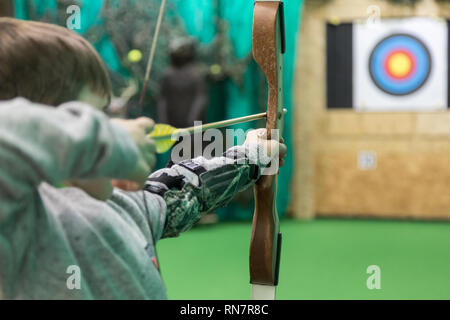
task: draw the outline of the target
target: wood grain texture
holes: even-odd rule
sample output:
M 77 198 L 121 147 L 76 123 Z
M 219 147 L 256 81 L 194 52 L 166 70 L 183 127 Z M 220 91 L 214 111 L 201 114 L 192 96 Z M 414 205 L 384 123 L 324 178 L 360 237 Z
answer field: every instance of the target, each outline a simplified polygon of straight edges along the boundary
M 277 262 L 279 223 L 276 208 L 276 196 L 277 180 L 275 175 L 263 175 L 254 186 L 255 204 L 249 257 L 250 267 L 250 280 L 251 284 L 272 285 L 277 285 Z M 282 63 L 280 64 L 281 49 L 279 15 L 280 2 L 260 2 L 255 2 L 253 28 L 253 54 L 254 58 L 266 75 L 268 86 L 268 99 L 266 128 L 268 132 L 268 138 L 277 139 L 272 134 L 272 129 L 281 129 L 281 119 L 277 115 L 282 112 Z

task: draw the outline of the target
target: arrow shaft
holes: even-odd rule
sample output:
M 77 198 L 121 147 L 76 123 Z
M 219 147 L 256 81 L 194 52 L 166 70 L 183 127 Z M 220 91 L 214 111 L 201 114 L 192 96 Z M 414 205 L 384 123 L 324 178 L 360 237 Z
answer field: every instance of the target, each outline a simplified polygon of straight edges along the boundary
M 216 128 L 221 128 L 241 123 L 249 122 L 264 118 L 268 115 L 265 111 L 264 113 L 255 114 L 247 116 L 232 119 L 221 121 L 206 124 L 197 126 L 194 126 L 177 130 L 177 134 L 189 134 L 206 131 L 206 130 Z M 155 137 L 152 137 L 152 139 L 157 140 L 161 140 L 170 139 L 174 133 L 163 135 Z
M 205 131 L 209 129 L 217 128 L 221 128 L 241 123 L 249 122 L 261 119 L 266 117 L 267 113 L 265 112 L 263 113 L 255 114 L 247 116 L 232 119 L 215 122 L 202 125 L 198 126 L 194 126 L 187 128 L 181 130 L 184 132 L 193 133 L 197 131 Z

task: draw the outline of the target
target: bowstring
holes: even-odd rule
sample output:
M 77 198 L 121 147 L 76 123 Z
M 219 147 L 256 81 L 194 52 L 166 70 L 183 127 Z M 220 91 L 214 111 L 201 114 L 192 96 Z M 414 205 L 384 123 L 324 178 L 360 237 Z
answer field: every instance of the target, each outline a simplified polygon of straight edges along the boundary
M 141 116 L 142 114 L 143 104 L 145 97 L 148 83 L 150 76 L 153 63 L 156 49 L 157 42 L 163 18 L 166 0 L 162 0 L 160 7 L 157 21 L 154 35 L 153 37 L 152 44 L 146 68 L 146 71 L 143 84 L 141 95 L 139 102 L 139 112 Z

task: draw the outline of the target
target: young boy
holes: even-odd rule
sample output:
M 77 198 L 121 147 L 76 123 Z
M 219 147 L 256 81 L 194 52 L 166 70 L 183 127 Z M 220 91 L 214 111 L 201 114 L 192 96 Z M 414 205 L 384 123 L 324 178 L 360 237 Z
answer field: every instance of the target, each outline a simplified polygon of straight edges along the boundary
M 83 38 L 68 30 L 52 25 L 0 17 L 0 102 L 0 156 L 0 298 L 7 299 L 166 299 L 167 295 L 159 270 L 154 244 L 160 239 L 177 235 L 187 230 L 204 214 L 226 204 L 237 192 L 253 184 L 258 178 L 262 169 L 275 157 L 283 158 L 286 152 L 285 146 L 275 141 L 263 140 L 259 131 L 250 132 L 243 146 L 231 148 L 222 157 L 209 160 L 201 157 L 174 165 L 151 174 L 142 191 L 130 192 L 110 188 L 110 179 L 120 179 L 142 183 L 154 166 L 155 152 L 154 143 L 145 136 L 154 125 L 150 119 L 143 118 L 136 120 L 114 122 L 98 111 L 107 105 L 110 97 L 110 85 L 103 63 L 95 51 Z M 74 270 L 80 272 L 81 284 L 72 286 L 68 280 Z M 268 146 L 272 152 L 261 157 L 262 150 Z

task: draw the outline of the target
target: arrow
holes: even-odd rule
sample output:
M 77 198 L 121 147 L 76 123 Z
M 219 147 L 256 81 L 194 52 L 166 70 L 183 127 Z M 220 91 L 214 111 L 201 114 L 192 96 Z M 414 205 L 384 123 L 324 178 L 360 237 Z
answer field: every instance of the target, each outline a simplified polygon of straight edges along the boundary
M 155 140 L 158 154 L 164 153 L 170 149 L 176 142 L 180 136 L 185 135 L 189 135 L 194 133 L 206 131 L 206 130 L 216 128 L 221 128 L 241 123 L 249 122 L 268 117 L 267 116 L 267 112 L 255 114 L 237 118 L 221 121 L 211 123 L 202 125 L 194 126 L 186 128 L 179 129 L 166 124 L 156 124 L 152 132 L 147 136 Z M 283 115 L 287 113 L 286 109 L 282 110 Z

